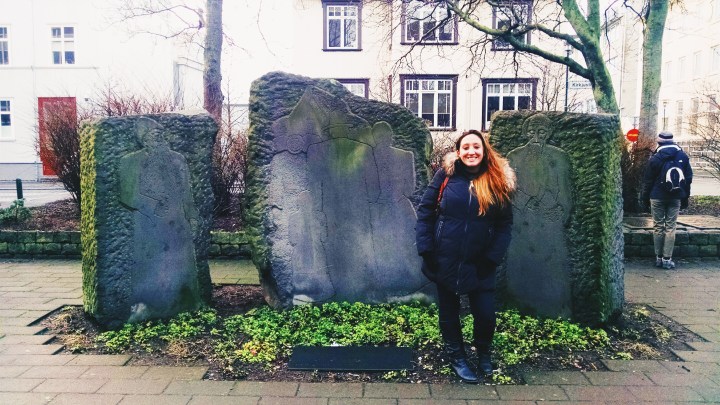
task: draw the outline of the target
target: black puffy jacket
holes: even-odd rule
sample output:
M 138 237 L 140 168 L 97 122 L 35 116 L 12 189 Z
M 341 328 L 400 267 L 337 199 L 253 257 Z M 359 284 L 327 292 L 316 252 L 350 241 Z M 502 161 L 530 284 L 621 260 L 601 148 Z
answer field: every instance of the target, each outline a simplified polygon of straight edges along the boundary
M 647 204 L 649 199 L 658 199 L 662 200 L 673 199 L 687 199 L 690 195 L 693 172 L 687 154 L 678 146 L 672 142 L 662 142 L 659 146 L 655 154 L 652 155 L 645 170 L 641 194 L 641 200 Z M 666 160 L 674 159 L 676 154 L 679 154 L 678 158 L 682 160 L 683 164 L 682 169 L 685 176 L 685 187 L 682 193 L 677 195 L 672 195 L 661 186 L 661 181 L 660 176 L 664 164 Z
M 464 170 L 465 166 L 458 160 L 453 163 L 453 170 L 440 169 L 435 175 L 424 194 L 418 209 L 418 220 L 416 228 L 416 243 L 419 255 L 432 257 L 434 261 L 434 281 L 457 293 L 465 293 L 477 289 L 494 289 L 495 267 L 502 261 L 511 240 L 512 210 L 511 204 L 507 203 L 503 206 L 492 205 L 483 216 L 478 215 L 479 206 L 476 196 L 470 189 L 471 181 L 474 176 Z M 439 190 L 448 171 L 452 172 L 443 193 L 438 214 L 436 207 Z

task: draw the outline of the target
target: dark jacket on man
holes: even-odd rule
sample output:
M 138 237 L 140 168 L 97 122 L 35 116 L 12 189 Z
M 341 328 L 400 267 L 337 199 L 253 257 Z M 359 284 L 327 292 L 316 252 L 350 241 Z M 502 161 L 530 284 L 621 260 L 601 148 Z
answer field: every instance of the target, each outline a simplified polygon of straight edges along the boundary
M 680 199 L 686 206 L 686 202 L 690 195 L 690 190 L 693 174 L 689 159 L 686 153 L 676 144 L 672 141 L 658 143 L 658 149 L 651 157 L 645 171 L 644 175 L 641 199 L 645 204 L 649 204 L 650 199 L 668 200 L 673 199 Z M 682 160 L 682 164 L 681 168 L 685 177 L 685 188 L 679 193 L 675 194 L 671 194 L 661 186 L 661 172 L 665 161 L 676 159 Z
M 436 282 L 448 289 L 460 294 L 479 289 L 494 289 L 495 268 L 502 260 L 510 243 L 512 219 L 512 208 L 510 202 L 502 206 L 492 205 L 483 216 L 478 215 L 479 205 L 476 197 L 470 187 L 472 179 L 477 176 L 467 172 L 464 165 L 458 160 L 451 163 L 454 169 L 443 192 L 439 210 L 435 210 L 439 191 L 448 171 L 445 168 L 438 170 L 424 195 L 418 208 L 418 222 L 416 230 L 416 243 L 419 254 L 432 262 L 432 269 L 426 268 L 422 270 Z

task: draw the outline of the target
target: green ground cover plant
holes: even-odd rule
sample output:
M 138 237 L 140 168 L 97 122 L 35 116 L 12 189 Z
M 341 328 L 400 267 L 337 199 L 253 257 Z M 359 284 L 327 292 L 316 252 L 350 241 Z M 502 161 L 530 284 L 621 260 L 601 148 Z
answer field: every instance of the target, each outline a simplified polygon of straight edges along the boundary
M 31 213 L 29 209 L 24 206 L 24 200 L 18 199 L 11 203 L 11 205 L 7 208 L 0 208 L 0 225 L 11 224 L 18 224 L 22 223 L 26 221 L 31 217 Z
M 185 342 L 209 337 L 212 342 L 207 354 L 222 367 L 225 373 L 240 378 L 246 376 L 245 369 L 259 366 L 268 372 L 277 368 L 279 363 L 286 363 L 294 346 L 364 345 L 405 346 L 413 348 L 418 354 L 418 365 L 424 373 L 445 379 L 451 372 L 440 358 L 441 346 L 436 306 L 417 303 L 371 305 L 360 303 L 328 303 L 323 305 L 303 305 L 283 312 L 265 306 L 254 308 L 243 314 L 220 317 L 214 309 L 206 309 L 193 313 L 184 313 L 167 321 L 152 321 L 139 324 L 126 324 L 121 330 L 99 333 L 92 343 L 103 352 L 118 353 L 133 351 L 161 352 L 172 346 L 175 350 Z M 568 353 L 590 350 L 608 350 L 610 342 L 605 330 L 582 327 L 561 319 L 539 319 L 521 315 L 515 311 L 504 311 L 499 314 L 494 344 L 494 356 L 500 370 L 528 361 L 544 352 L 557 351 Z M 472 315 L 463 317 L 463 333 L 467 342 L 471 341 Z M 381 378 L 389 380 L 405 380 L 409 374 L 406 370 L 382 374 Z M 515 378 L 500 371 L 492 377 L 495 383 L 513 383 Z

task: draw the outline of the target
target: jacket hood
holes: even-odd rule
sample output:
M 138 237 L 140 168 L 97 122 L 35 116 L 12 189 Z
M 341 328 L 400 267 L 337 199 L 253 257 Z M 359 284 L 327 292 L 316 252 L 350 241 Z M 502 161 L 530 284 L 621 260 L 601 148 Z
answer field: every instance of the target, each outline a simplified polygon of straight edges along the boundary
M 502 165 L 506 184 L 507 184 L 511 191 L 514 191 L 516 187 L 516 178 L 514 170 L 510 166 L 508 161 L 504 158 L 497 156 L 500 160 L 500 164 Z M 447 176 L 452 176 L 455 172 L 456 168 L 456 164 L 458 161 L 458 157 L 456 152 L 448 152 L 444 157 L 442 167 L 446 173 Z
M 676 144 L 671 142 L 669 143 L 660 143 L 655 155 L 664 160 L 664 159 L 673 157 L 682 149 Z

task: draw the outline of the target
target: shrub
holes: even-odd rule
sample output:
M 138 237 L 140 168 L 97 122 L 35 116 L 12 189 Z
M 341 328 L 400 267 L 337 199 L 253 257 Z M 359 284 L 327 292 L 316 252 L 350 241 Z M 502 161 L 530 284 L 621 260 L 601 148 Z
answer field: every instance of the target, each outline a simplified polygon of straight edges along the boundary
M 29 209 L 24 206 L 24 200 L 20 199 L 12 202 L 8 208 L 4 209 L 0 208 L 0 224 L 14 224 L 23 222 L 29 219 L 31 215 Z
M 215 198 L 214 214 L 218 215 L 232 212 L 234 208 L 240 208 L 239 200 L 245 188 L 245 180 L 247 172 L 247 147 L 248 143 L 247 134 L 241 131 L 234 131 L 229 125 L 222 125 L 214 146 L 213 155 L 213 170 L 212 187 Z

